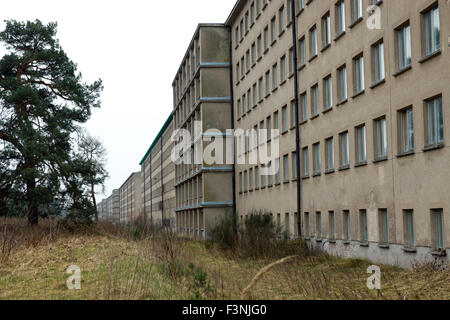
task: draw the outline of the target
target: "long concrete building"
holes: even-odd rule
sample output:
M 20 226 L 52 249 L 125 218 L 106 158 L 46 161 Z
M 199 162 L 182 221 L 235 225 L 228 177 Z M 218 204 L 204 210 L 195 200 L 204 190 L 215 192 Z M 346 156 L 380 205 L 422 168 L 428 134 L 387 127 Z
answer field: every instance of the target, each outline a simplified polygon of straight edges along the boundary
M 142 176 L 141 171 L 137 171 L 139 172 L 132 173 L 119 189 L 120 209 L 120 223 L 129 223 L 136 220 L 138 218 L 143 214 L 142 209 Z
M 98 218 L 100 220 L 105 220 L 106 218 L 106 211 L 105 213 L 106 205 L 106 200 L 104 200 L 97 204 L 97 208 Z
M 450 170 L 447 165 L 450 161 L 450 114 L 449 110 L 450 90 L 450 42 L 446 31 L 450 30 L 450 10 L 447 0 L 238 0 L 224 24 L 199 24 L 172 85 L 174 94 L 173 118 L 162 129 L 169 139 L 159 143 L 167 154 L 162 159 L 155 142 L 141 163 L 143 175 L 143 214 L 158 223 L 171 216 L 171 224 L 180 233 L 205 239 L 219 218 L 237 212 L 241 220 L 256 210 L 266 211 L 294 237 L 302 237 L 313 247 L 319 247 L 334 255 L 365 258 L 375 262 L 410 267 L 413 262 L 438 259 L 448 263 L 448 249 L 450 242 Z M 249 135 L 233 147 L 233 161 L 221 163 L 195 159 L 197 145 L 204 154 L 217 137 L 231 137 L 227 129 L 262 132 L 266 134 Z M 170 167 L 169 148 L 174 146 L 169 137 L 175 129 L 186 129 L 192 138 L 183 155 L 182 162 L 174 165 L 173 181 L 160 172 L 160 167 Z M 278 146 L 279 153 L 268 160 L 250 161 L 254 151 Z M 174 206 L 165 206 L 159 188 L 166 183 L 172 188 Z M 261 174 L 269 167 L 279 168 L 273 175 Z M 201 128 L 195 126 L 196 121 L 201 121 Z
M 155 225 L 167 227 L 175 230 L 176 221 L 175 218 L 175 164 L 171 159 L 171 155 L 173 147 L 172 135 L 174 126 L 172 112 L 163 126 L 141 161 L 140 163 L 142 175 L 142 193 L 143 213 L 145 217 Z
M 242 216 L 254 209 L 269 209 L 294 237 L 300 233 L 313 246 L 322 247 L 334 255 L 368 258 L 376 262 L 410 266 L 411 262 L 445 255 L 450 239 L 449 167 L 450 151 L 446 143 L 450 139 L 448 102 L 450 98 L 450 65 L 449 48 L 444 30 L 450 30 L 450 10 L 446 1 L 412 0 L 380 1 L 357 0 L 273 1 L 248 1 L 238 1 L 226 23 L 233 32 L 232 47 L 235 123 L 235 128 L 276 128 L 280 133 L 279 174 L 268 178 L 257 175 L 258 166 L 237 166 L 237 210 Z
M 103 201 L 102 207 L 102 218 L 105 220 L 115 223 L 120 223 L 120 197 L 119 190 L 115 189 L 109 197 Z
M 219 161 L 209 161 L 202 157 L 204 151 L 212 140 L 226 136 L 226 130 L 232 128 L 232 104 L 230 78 L 231 70 L 229 45 L 230 41 L 230 34 L 227 27 L 222 24 L 200 24 L 193 37 L 173 83 L 174 101 L 174 118 L 175 128 L 186 130 L 190 137 L 179 163 L 175 166 L 176 176 L 176 201 L 177 229 L 182 233 L 204 238 L 209 230 L 222 218 L 226 215 L 231 215 L 233 211 L 233 166 Z M 196 122 L 200 123 L 196 129 Z

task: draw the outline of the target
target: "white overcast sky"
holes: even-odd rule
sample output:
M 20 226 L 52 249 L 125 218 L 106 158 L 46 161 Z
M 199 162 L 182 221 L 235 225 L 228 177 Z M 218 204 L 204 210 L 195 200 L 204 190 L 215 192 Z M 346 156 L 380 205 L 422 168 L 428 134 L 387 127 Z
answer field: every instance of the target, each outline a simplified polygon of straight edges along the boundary
M 236 0 L 161 0 L 80 0 L 72 1 L 50 0 L 16 0 L 2 2 L 0 8 L 0 30 L 4 29 L 4 20 L 14 19 L 23 21 L 39 19 L 45 23 L 53 21 L 58 23 L 58 37 L 61 45 L 71 59 L 77 63 L 85 81 L 91 82 L 98 78 L 102 79 L 105 87 L 102 96 L 102 108 L 93 112 L 93 116 L 86 126 L 91 134 L 101 139 L 108 151 L 108 161 L 107 168 L 111 176 L 106 185 L 106 194 L 100 196 L 100 200 L 109 195 L 113 189 L 118 188 L 132 172 L 140 170 L 139 163 L 173 108 L 171 85 L 198 23 L 224 23 Z M 4 52 L 0 47 L 0 53 L 2 57 Z

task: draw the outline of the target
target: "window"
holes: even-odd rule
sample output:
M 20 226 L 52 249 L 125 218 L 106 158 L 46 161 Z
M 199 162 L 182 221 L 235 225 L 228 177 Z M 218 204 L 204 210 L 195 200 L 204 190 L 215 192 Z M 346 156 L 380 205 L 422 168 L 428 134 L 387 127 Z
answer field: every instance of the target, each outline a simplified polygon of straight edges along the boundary
M 324 79 L 324 100 L 325 104 L 324 106 L 324 110 L 328 110 L 332 108 L 333 103 L 332 94 L 332 79 L 331 74 Z
M 246 114 L 247 110 L 247 102 L 246 95 L 245 93 L 242 97 L 242 110 L 243 114 Z
M 272 43 L 276 41 L 277 37 L 277 30 L 276 21 L 276 17 L 273 17 L 271 21 L 271 41 Z
M 253 173 L 253 169 L 251 169 L 253 168 L 249 169 L 249 191 L 253 191 L 253 184 L 254 178 Z
M 305 39 L 303 36 L 303 38 L 299 40 L 298 45 L 299 43 L 298 50 L 298 58 L 299 66 L 305 65 L 306 63 L 306 48 Z
M 251 142 L 252 142 L 251 146 L 251 150 L 255 150 L 253 149 L 257 148 L 259 142 L 258 139 L 258 125 L 255 125 L 251 134 Z
M 344 168 L 349 166 L 349 156 L 350 158 L 349 151 L 349 136 L 348 131 L 347 131 L 340 134 L 340 155 L 341 167 Z
M 431 212 L 432 241 L 432 246 L 435 251 L 441 250 L 445 250 L 444 233 L 443 214 L 443 210 L 441 209 L 432 209 Z
M 287 18 L 288 26 L 291 22 L 292 24 L 292 1 L 295 1 L 293 0 L 288 0 L 287 3 Z
M 235 38 L 236 46 L 237 46 L 240 40 L 239 37 L 239 27 L 236 27 L 235 32 Z
M 261 77 L 258 81 L 258 87 L 259 97 L 259 101 L 262 101 L 264 97 L 263 91 L 264 93 L 263 86 L 263 78 Z
M 277 110 L 274 114 L 273 119 L 274 123 L 273 124 L 273 129 L 275 130 L 274 133 L 274 137 L 277 137 L 279 134 L 279 113 Z
M 426 101 L 425 119 L 426 123 L 425 125 L 426 129 L 426 141 L 428 145 L 432 145 L 441 144 L 444 142 L 444 125 L 443 120 L 442 101 L 442 97 L 439 97 Z
M 387 244 L 389 243 L 388 230 L 388 220 L 387 209 L 379 209 L 378 213 L 379 217 L 378 216 L 379 230 L 379 242 L 382 244 Z
M 415 247 L 414 226 L 414 215 L 413 210 L 404 210 L 403 213 L 404 236 L 404 243 L 406 248 L 413 248 Z
M 296 126 L 296 122 L 294 121 L 297 121 L 296 112 L 295 104 L 295 100 L 292 100 L 290 104 L 290 127 L 293 128 Z
M 400 148 L 399 150 L 400 154 L 409 152 L 414 151 L 414 131 L 413 114 L 413 110 L 412 106 L 407 108 L 399 111 L 399 132 L 400 130 L 399 137 L 400 141 L 399 144 Z
M 289 182 L 290 178 L 289 167 L 289 155 L 285 155 L 283 158 L 283 166 L 284 180 L 285 182 Z
M 313 117 L 318 116 L 319 114 L 319 105 L 318 107 L 319 102 L 319 98 L 318 85 L 316 85 L 311 88 L 311 112 Z
M 263 53 L 262 37 L 260 34 L 257 39 L 257 47 L 258 55 L 258 59 L 262 57 Z
M 271 116 L 267 117 L 266 121 L 267 125 L 267 141 L 270 141 L 271 140 L 272 128 L 271 117 L 269 117 Z
M 251 61 L 250 58 L 250 52 L 251 51 L 247 50 L 246 55 L 246 72 L 249 72 L 250 70 Z
M 365 210 L 360 210 L 360 241 L 366 243 L 368 242 L 368 234 L 367 215 L 367 211 Z
M 356 22 L 358 19 L 362 18 L 362 0 L 351 0 L 352 8 L 351 12 L 352 14 L 352 23 Z
M 253 106 L 254 107 L 256 106 L 258 101 L 257 92 L 257 87 L 256 83 L 255 83 L 252 88 L 252 92 Z
M 364 59 L 362 55 L 361 56 L 354 58 L 354 91 L 355 95 L 360 93 L 364 91 L 365 87 L 364 76 Z
M 278 88 L 278 66 L 276 63 L 272 68 L 272 89 L 274 90 Z
M 285 29 L 285 10 L 284 5 L 279 11 L 279 25 L 280 33 L 282 33 Z
M 246 33 L 248 33 L 250 29 L 250 22 L 249 17 L 249 13 L 248 10 L 245 14 L 245 29 Z
M 259 13 L 260 14 L 262 9 L 261 2 L 263 0 L 256 0 L 256 11 L 259 17 Z
M 282 131 L 283 133 L 288 131 L 289 130 L 288 125 L 288 117 L 287 106 L 284 106 L 282 109 Z
M 305 212 L 305 233 L 306 237 L 310 237 L 311 233 L 310 232 L 310 217 L 308 212 Z
M 425 55 L 430 55 L 436 52 L 440 49 L 440 29 L 439 12 L 439 8 L 436 6 L 424 14 L 424 19 L 425 51 Z
M 237 104 L 237 111 L 238 117 L 241 117 L 242 113 L 241 106 L 241 101 L 242 100 L 238 99 Z
M 356 128 L 356 135 L 357 139 L 356 144 L 356 159 L 358 164 L 360 164 L 365 163 L 367 159 L 366 150 L 366 129 L 365 125 L 363 125 Z
M 256 45 L 254 42 L 251 47 L 251 60 L 252 66 L 256 64 Z
M 270 80 L 271 82 L 270 75 L 270 70 L 266 72 L 266 95 L 267 97 L 270 93 Z
M 336 4 L 336 34 L 339 35 L 346 31 L 345 22 L 345 4 L 344 0 L 340 1 Z
M 297 153 L 296 152 L 292 152 L 291 159 L 292 166 L 293 178 L 295 181 L 298 177 L 297 170 L 297 161 L 296 157 Z
M 315 26 L 311 28 L 309 32 L 310 34 L 310 57 L 311 59 L 317 55 L 318 54 L 317 41 L 317 30 L 316 26 Z
M 271 80 L 270 75 L 270 71 L 271 70 L 267 71 L 265 75 L 266 91 L 266 95 L 267 97 L 270 93 L 271 91 L 270 87 L 271 89 L 271 83 L 270 85 Z
M 271 174 L 270 173 L 268 181 L 269 183 L 269 187 L 272 187 L 273 185 L 273 175 Z M 272 161 L 269 161 L 269 168 L 272 167 Z
M 269 29 L 267 25 L 264 30 L 264 51 L 268 50 L 269 46 Z
M 246 171 L 244 171 L 244 192 L 248 192 L 248 172 Z
M 280 171 L 280 158 L 276 158 L 275 161 L 275 171 L 276 169 L 275 176 L 275 182 L 278 186 L 281 182 Z
M 320 240 L 322 237 L 322 221 L 321 212 L 316 212 L 316 238 Z
M 240 22 L 240 41 L 242 41 L 244 36 L 244 22 L 243 18 Z
M 244 154 L 247 154 L 249 150 L 249 137 L 245 135 L 244 134 L 243 140 L 244 138 Z
M 338 81 L 339 99 L 340 104 L 346 100 L 347 100 L 347 70 L 345 65 L 339 69 L 338 70 Z
M 289 213 L 285 213 L 285 230 L 288 236 L 290 235 L 290 215 Z
M 294 59 L 293 48 L 289 49 L 289 76 L 293 75 L 295 71 L 294 68 L 295 67 L 294 64 Z
M 239 188 L 241 194 L 243 191 L 243 175 L 241 171 L 239 174 Z
M 411 54 L 411 36 L 409 24 L 396 30 L 397 42 L 397 66 L 399 70 L 405 69 L 411 66 L 412 57 Z
M 322 16 L 322 48 L 324 48 L 331 44 L 331 19 L 329 11 L 323 18 Z
M 307 101 L 307 94 L 305 91 L 304 93 L 300 95 L 300 101 L 302 116 L 302 122 L 304 122 L 308 120 L 308 114 L 307 110 L 308 106 Z
M 384 43 L 382 42 L 372 47 L 374 48 L 373 49 L 373 68 L 374 82 L 377 83 L 385 79 L 385 72 L 384 51 Z
M 335 220 L 334 211 L 329 211 L 329 239 L 331 240 L 335 240 Z
M 286 67 L 286 56 L 283 56 L 280 60 L 280 78 L 282 83 L 283 83 L 287 80 Z
M 348 210 L 344 210 L 346 211 L 343 211 L 343 230 L 344 240 L 346 241 L 350 241 L 351 239 L 351 230 L 350 217 L 350 213 Z
M 261 187 L 264 188 L 267 186 L 266 183 L 266 176 L 265 174 L 261 174 L 260 176 L 261 180 Z M 264 167 L 266 166 L 262 165 L 263 168 L 266 168 Z
M 308 147 L 306 147 L 302 149 L 302 161 L 303 165 L 302 170 L 303 168 L 302 176 L 304 177 L 308 177 L 309 175 L 309 154 Z
M 259 167 L 255 167 L 255 189 L 259 189 L 260 183 L 259 184 L 260 179 L 259 181 L 260 178 Z
M 377 119 L 374 124 L 375 130 L 375 138 L 376 136 L 375 149 L 376 159 L 382 159 L 387 157 L 387 140 L 386 123 L 386 119 L 384 116 L 383 118 Z
M 327 139 L 326 142 L 326 151 L 327 167 L 327 171 L 335 170 L 334 169 L 334 140 L 332 136 L 331 138 Z
M 236 82 L 238 83 L 240 79 L 240 63 L 238 62 L 236 66 Z
M 251 24 L 253 25 L 255 21 L 256 16 L 255 11 L 255 4 L 256 3 L 252 2 L 250 8 L 250 16 Z
M 259 134 L 260 144 L 264 144 L 267 140 L 266 140 L 267 138 L 265 130 L 265 127 L 264 120 L 260 122 L 260 130 Z
M 317 143 L 313 145 L 313 154 L 314 164 L 313 168 L 314 172 L 314 175 L 320 175 L 321 171 L 321 167 L 320 150 L 320 143 Z

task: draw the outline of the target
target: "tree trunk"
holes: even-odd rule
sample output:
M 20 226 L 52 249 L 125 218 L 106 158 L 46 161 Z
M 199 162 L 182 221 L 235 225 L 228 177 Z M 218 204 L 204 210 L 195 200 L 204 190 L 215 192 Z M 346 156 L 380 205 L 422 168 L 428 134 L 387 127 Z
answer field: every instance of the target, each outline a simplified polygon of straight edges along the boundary
M 5 216 L 7 215 L 6 208 L 6 191 L 4 194 L 4 192 L 0 190 L 0 216 Z
M 98 213 L 96 200 L 95 193 L 95 186 L 93 185 L 91 185 L 91 195 L 95 211 L 95 219 L 98 223 Z
M 28 179 L 27 180 L 27 189 L 28 211 L 28 221 L 29 225 L 33 226 L 38 225 L 38 208 L 36 203 L 36 199 L 34 198 L 34 194 L 33 194 L 36 187 L 36 182 L 34 178 L 30 178 Z

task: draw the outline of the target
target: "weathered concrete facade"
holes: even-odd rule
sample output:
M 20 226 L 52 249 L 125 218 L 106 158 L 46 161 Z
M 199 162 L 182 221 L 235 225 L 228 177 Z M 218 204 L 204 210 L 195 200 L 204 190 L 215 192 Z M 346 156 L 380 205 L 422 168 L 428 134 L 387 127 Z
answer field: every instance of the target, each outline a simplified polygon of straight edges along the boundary
M 447 0 L 397 0 L 393 1 L 349 0 L 294 0 L 294 9 L 292 0 L 238 0 L 225 24 L 199 24 L 173 83 L 174 109 L 141 163 L 143 214 L 157 224 L 169 224 L 181 234 L 204 238 L 218 219 L 236 210 L 241 219 L 254 210 L 269 211 L 277 222 L 293 237 L 303 236 L 312 247 L 320 247 L 335 255 L 366 258 L 375 262 L 410 267 L 413 262 L 436 259 L 446 262 L 450 238 L 450 173 L 449 164 L 450 118 L 450 64 L 448 34 L 450 27 L 450 12 Z M 280 169 L 274 176 L 261 176 L 264 163 L 238 165 L 201 162 L 195 165 L 194 152 L 199 144 L 204 152 L 217 137 L 227 136 L 226 129 L 279 129 L 279 135 L 269 137 L 269 150 L 277 139 L 280 146 L 278 158 L 274 160 Z M 186 129 L 191 135 L 190 162 L 174 165 L 170 156 L 174 145 L 170 138 L 175 129 Z M 261 147 L 248 141 L 243 152 L 248 164 L 250 152 Z M 195 132 L 195 121 L 201 121 L 199 132 Z M 108 213 L 108 200 L 101 207 Z
M 120 223 L 120 198 L 119 191 L 120 190 L 116 189 L 112 192 L 111 196 L 106 199 L 103 208 L 103 219 L 116 223 Z
M 367 258 L 373 261 L 409 267 L 412 262 L 435 258 L 439 250 L 447 248 L 450 242 L 449 168 L 450 114 L 449 110 L 450 86 L 450 56 L 446 30 L 450 30 L 450 10 L 446 1 L 413 0 L 377 1 L 375 14 L 370 15 L 366 10 L 373 1 L 353 1 L 318 0 L 312 1 L 296 1 L 297 61 L 293 61 L 292 20 L 289 16 L 291 1 L 239 1 L 227 22 L 232 28 L 234 102 L 237 128 L 270 127 L 280 129 L 280 178 L 255 177 L 256 166 L 243 165 L 236 168 L 238 196 L 236 209 L 242 216 L 254 209 L 267 209 L 295 236 L 301 231 L 313 246 L 319 246 L 336 255 Z M 294 68 L 298 76 L 300 138 L 301 218 L 296 207 L 296 166 Z M 380 16 L 381 28 L 369 28 L 368 23 Z M 426 21 L 433 21 L 430 29 Z M 249 108 L 248 93 L 252 99 Z M 244 100 L 248 103 L 243 112 Z
M 144 157 L 140 163 L 143 181 L 142 188 L 143 213 L 154 225 L 170 227 L 175 230 L 175 166 L 171 159 L 171 153 L 173 149 L 173 141 L 171 140 L 173 129 L 173 116 L 171 114 L 157 136 Z
M 106 200 L 104 200 L 97 204 L 97 208 L 98 218 L 100 220 L 105 220 L 106 218 L 106 210 L 105 212 L 106 206 Z
M 200 24 L 197 29 L 190 44 L 173 83 L 174 101 L 174 125 L 176 129 L 185 129 L 191 134 L 190 159 L 184 159 L 183 164 L 175 165 L 176 179 L 175 178 L 177 227 L 178 232 L 201 238 L 206 237 L 208 231 L 214 226 L 217 219 L 224 215 L 231 214 L 233 209 L 233 190 L 232 186 L 233 166 L 216 163 L 207 163 L 202 159 L 194 161 L 194 149 L 198 147 L 204 150 L 215 137 L 223 137 L 228 129 L 232 128 L 230 70 L 230 38 L 229 29 L 221 24 Z M 199 132 L 195 132 L 195 121 L 201 121 Z M 205 137 L 209 137 L 211 141 L 206 141 Z
M 142 215 L 142 175 L 141 171 L 132 173 L 129 177 L 119 189 L 120 205 L 120 223 L 129 223 L 134 221 Z

